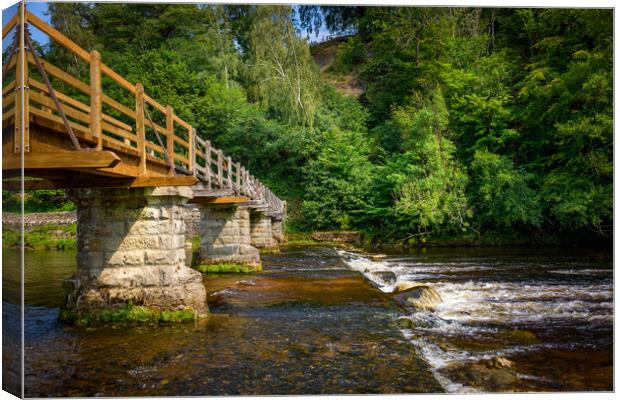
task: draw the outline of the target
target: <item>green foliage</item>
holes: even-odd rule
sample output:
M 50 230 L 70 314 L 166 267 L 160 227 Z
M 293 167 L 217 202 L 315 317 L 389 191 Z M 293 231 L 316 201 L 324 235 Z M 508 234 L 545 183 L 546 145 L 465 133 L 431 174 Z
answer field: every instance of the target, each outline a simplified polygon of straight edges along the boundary
M 366 57 L 366 51 L 360 37 L 356 36 L 348 38 L 346 42 L 341 43 L 336 54 L 336 58 L 330 67 L 333 72 L 340 73 L 349 73 L 357 66 L 363 63 L 363 62 Z
M 67 225 L 45 224 L 24 232 L 24 246 L 28 249 L 51 250 L 67 250 L 76 249 L 76 224 Z M 3 246 L 10 247 L 21 247 L 21 233 L 17 231 L 13 231 L 3 224 Z
M 348 229 L 354 225 L 355 215 L 361 213 L 366 206 L 366 198 L 371 180 L 373 168 L 368 158 L 370 147 L 368 142 L 360 132 L 330 130 L 325 133 L 322 142 L 322 146 L 316 159 L 310 161 L 305 168 L 306 180 L 304 200 L 302 204 L 302 212 L 308 225 L 318 229 L 326 229 L 333 227 L 340 229 Z
M 509 158 L 485 151 L 477 151 L 470 167 L 471 185 L 470 189 L 472 205 L 475 209 L 475 214 L 479 222 L 488 226 L 502 228 L 508 228 L 519 224 L 539 226 L 541 221 L 541 208 L 538 194 L 526 184 L 533 176 L 517 169 Z
M 74 203 L 67 198 L 63 190 L 37 190 L 25 192 L 23 197 L 25 213 L 44 212 L 71 211 L 75 209 Z M 21 213 L 21 196 L 19 192 L 13 191 L 2 191 L 2 205 L 5 212 Z
M 554 237 L 561 232 L 603 231 L 600 227 L 612 224 L 613 162 L 613 11 L 589 9 L 512 9 L 383 7 L 299 6 L 299 21 L 291 6 L 158 4 L 57 4 L 50 5 L 53 25 L 84 47 L 100 49 L 107 64 L 133 82 L 141 81 L 150 95 L 171 106 L 202 135 L 243 164 L 289 204 L 288 231 L 360 228 L 375 241 L 428 242 L 440 236 L 486 242 L 496 231 L 517 242 L 523 237 Z M 344 95 L 323 80 L 298 27 L 312 34 L 324 25 L 333 33 L 346 34 L 328 73 L 334 82 L 349 82 L 353 76 L 364 93 L 358 98 Z M 45 54 L 57 65 L 68 64 L 73 74 L 88 81 L 88 68 L 54 45 Z M 54 203 L 58 193 L 40 193 L 27 200 L 27 210 L 70 208 L 71 203 Z M 104 80 L 104 92 L 131 107 L 134 98 L 112 82 Z M 5 209 L 18 209 L 20 199 L 3 191 Z M 153 111 L 155 121 L 163 124 L 163 115 Z

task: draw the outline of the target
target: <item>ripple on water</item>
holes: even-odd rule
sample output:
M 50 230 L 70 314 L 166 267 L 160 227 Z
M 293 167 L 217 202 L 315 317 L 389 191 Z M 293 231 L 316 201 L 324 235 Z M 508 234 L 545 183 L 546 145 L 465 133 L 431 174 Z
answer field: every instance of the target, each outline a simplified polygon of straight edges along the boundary
M 450 392 L 470 392 L 481 388 L 489 390 L 484 380 L 472 378 L 487 370 L 491 375 L 499 370 L 496 385 L 491 390 L 598 390 L 602 387 L 611 390 L 611 365 L 604 365 L 583 363 L 584 375 L 596 376 L 590 387 L 587 378 L 565 382 L 561 379 L 545 376 L 552 371 L 564 368 L 566 353 L 578 358 L 582 351 L 611 353 L 613 316 L 613 287 L 611 259 L 603 257 L 583 257 L 573 254 L 569 257 L 522 257 L 532 262 L 524 262 L 514 255 L 505 259 L 496 253 L 487 256 L 466 257 L 457 254 L 452 257 L 418 256 L 392 257 L 379 261 L 352 252 L 338 251 L 350 268 L 363 274 L 374 285 L 386 293 L 393 293 L 404 283 L 433 287 L 443 299 L 432 311 L 410 309 L 406 315 L 412 322 L 412 329 L 402 329 L 403 334 L 430 364 L 439 382 Z M 538 357 L 540 353 L 549 355 L 545 370 L 537 370 L 533 373 L 528 358 Z M 491 364 L 498 356 L 521 361 L 508 370 L 502 370 Z M 389 272 L 395 274 L 395 283 L 380 279 Z M 455 366 L 461 366 L 465 372 L 455 373 Z

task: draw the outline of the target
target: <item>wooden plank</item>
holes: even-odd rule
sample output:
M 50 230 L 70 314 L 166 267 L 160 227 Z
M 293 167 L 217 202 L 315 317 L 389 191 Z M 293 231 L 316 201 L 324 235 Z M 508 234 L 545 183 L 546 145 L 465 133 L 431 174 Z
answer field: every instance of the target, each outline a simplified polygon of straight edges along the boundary
M 3 87 L 2 92 L 2 94 L 3 96 L 14 89 L 16 81 L 14 80 L 13 80 Z
M 106 122 L 102 122 L 102 127 L 104 131 L 104 136 L 103 134 L 102 140 L 105 138 L 113 140 L 118 140 L 105 133 L 111 133 L 117 136 L 119 136 L 130 141 L 137 141 L 137 136 L 132 133 L 119 128 L 112 125 Z M 123 145 L 131 147 L 127 142 L 123 141 Z
M 226 196 L 222 197 L 206 197 L 197 199 L 193 199 L 199 201 L 203 203 L 214 204 L 229 204 L 244 203 L 250 200 L 248 197 L 242 196 Z
M 144 111 L 144 92 L 142 84 L 138 83 L 136 86 L 135 94 L 136 100 L 135 99 L 136 109 L 136 131 L 138 138 L 137 142 L 138 146 L 138 150 L 140 154 L 139 176 L 146 175 L 146 163 L 145 134 Z
M 3 121 L 15 115 L 15 108 L 13 108 L 8 111 L 2 114 L 2 117 Z
M 174 137 L 174 141 L 178 144 L 187 149 L 191 148 L 189 142 L 186 141 L 180 137 L 176 135 Z
M 218 150 L 218 184 L 219 184 L 221 188 L 223 185 L 223 154 L 222 150 Z
M 211 144 L 209 140 L 205 140 L 205 145 L 206 163 L 205 165 L 207 177 L 207 186 L 210 190 L 212 187 L 212 183 L 211 176 L 212 178 L 211 167 L 212 162 L 211 153 Z
M 135 94 L 136 89 L 135 86 L 128 81 L 110 68 L 110 67 L 103 63 L 101 63 L 101 72 L 108 76 L 124 88 L 128 90 L 130 93 Z
M 166 133 L 165 131 L 166 138 L 166 144 L 167 148 L 166 155 L 168 160 L 171 160 L 170 164 L 173 166 L 174 164 L 173 160 L 175 159 L 174 146 L 174 114 L 172 106 L 166 106 Z M 175 174 L 172 166 L 169 172 L 170 172 L 171 176 Z
M 156 143 L 151 142 L 150 140 L 146 140 L 145 145 L 145 146 L 154 150 L 162 154 L 162 155 L 166 153 L 166 150 L 164 149 Z
M 48 62 L 40 59 L 40 62 L 46 72 L 55 77 L 75 87 L 90 96 L 90 86 L 68 73 Z M 36 65 L 34 58 L 31 54 L 28 54 L 28 60 L 31 64 Z
M 196 149 L 195 142 L 196 132 L 190 125 L 189 136 L 190 141 L 189 150 L 189 164 L 188 166 L 190 170 L 195 172 L 196 158 Z
M 48 97 L 40 93 L 35 91 L 30 91 L 30 98 L 35 102 L 44 106 L 48 107 L 53 110 L 57 112 L 55 103 Z M 77 119 L 83 122 L 90 123 L 90 115 L 82 112 L 69 106 L 65 104 L 63 107 L 63 110 L 67 116 Z
M 133 119 L 135 120 L 136 118 L 136 112 L 115 100 L 104 94 L 102 94 L 102 99 L 103 103 L 104 103 L 128 116 Z
M 102 103 L 101 96 L 102 92 L 101 75 L 101 58 L 99 52 L 96 50 L 92 50 L 90 54 L 90 122 L 91 134 L 97 138 L 97 150 L 102 150 L 102 138 L 103 134 L 102 127 Z
M 64 94 L 56 90 L 53 90 L 58 99 L 87 113 L 90 113 L 90 106 L 87 105 Z M 50 95 L 46 85 L 32 78 L 29 78 L 28 83 L 31 89 L 33 88 L 39 90 L 44 93 Z
M 7 107 L 15 102 L 15 92 L 11 93 L 2 99 L 2 108 Z
M 182 155 L 174 153 L 174 160 L 176 161 L 180 161 L 185 164 L 189 164 L 189 162 L 188 158 Z
M 145 187 L 168 186 L 191 186 L 198 182 L 197 178 L 193 176 L 162 176 L 160 177 L 152 177 L 138 178 L 132 183 L 131 187 Z
M 191 130 L 192 128 L 190 124 L 186 122 L 181 119 L 176 115 L 174 117 L 174 121 L 178 123 L 182 126 L 188 130 Z
M 48 35 L 51 39 L 55 41 L 59 44 L 73 52 L 85 61 L 88 62 L 90 61 L 90 54 L 68 38 L 58 31 L 28 11 L 26 11 L 26 19 L 30 22 L 36 27 Z
M 148 121 L 148 122 L 146 125 L 146 127 L 152 130 L 153 130 L 153 126 L 157 132 L 166 136 L 167 134 L 167 130 L 163 127 L 156 123 L 152 121 Z
M 24 21 L 27 17 L 24 2 L 20 2 L 18 8 L 18 13 L 17 24 L 21 26 L 16 57 L 16 79 L 17 86 L 16 97 L 15 116 L 14 149 L 16 153 L 21 151 L 25 152 L 29 152 L 29 125 L 30 121 L 29 114 L 29 90 L 25 90 L 28 80 L 28 68 L 27 63 L 28 57 L 33 57 L 26 52 Z M 21 147 L 23 141 L 23 150 Z
M 48 112 L 31 105 L 30 108 L 30 117 L 31 123 L 40 125 L 43 127 L 53 130 L 56 135 L 61 136 L 70 142 L 64 123 L 61 118 Z M 90 134 L 89 128 L 74 122 L 70 121 L 70 123 L 77 137 L 81 139 L 85 139 L 94 143 L 94 139 Z
M 107 122 L 110 124 L 112 124 L 121 129 L 132 135 L 136 135 L 133 132 L 133 127 L 118 120 L 106 114 L 102 114 L 102 117 L 103 121 Z
M 24 164 L 25 168 L 42 169 L 91 168 L 103 168 L 115 166 L 121 160 L 114 152 L 107 151 L 72 151 L 42 152 L 24 153 Z M 21 168 L 21 155 L 5 154 L 2 161 L 3 169 L 17 169 Z
M 235 193 L 232 190 L 228 189 L 211 190 L 207 189 L 194 189 L 193 192 L 194 198 L 205 197 L 212 197 L 210 198 L 219 197 L 227 197 L 234 196 Z
M 149 96 L 145 94 L 144 95 L 144 99 L 146 103 L 152 106 L 162 113 L 165 114 L 166 114 L 166 108 Z
M 2 37 L 4 40 L 4 38 L 12 29 L 17 23 L 18 17 L 18 13 L 14 14 L 12 18 L 3 26 L 2 31 Z
M 232 173 L 232 160 L 230 156 L 228 156 L 227 159 L 227 180 L 228 186 L 231 190 L 233 186 Z

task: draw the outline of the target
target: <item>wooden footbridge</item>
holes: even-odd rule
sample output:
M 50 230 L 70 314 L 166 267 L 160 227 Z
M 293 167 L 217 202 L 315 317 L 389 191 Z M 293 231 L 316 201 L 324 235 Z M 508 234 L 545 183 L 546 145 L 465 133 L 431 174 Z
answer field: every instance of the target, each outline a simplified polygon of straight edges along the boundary
M 246 203 L 263 209 L 265 213 L 276 215 L 285 213 L 285 204 L 238 162 L 212 146 L 210 141 L 200 136 L 192 126 L 176 114 L 171 106 L 164 106 L 148 95 L 140 83 L 132 83 L 106 65 L 96 50 L 86 51 L 61 33 L 28 11 L 20 4 L 19 11 L 2 29 L 3 40 L 13 34 L 11 50 L 3 65 L 2 122 L 3 190 L 18 190 L 22 188 L 21 176 L 30 177 L 23 182 L 24 189 L 189 186 L 194 188 L 194 201 L 221 203 Z M 29 30 L 33 27 L 48 35 L 56 50 L 63 49 L 89 73 L 89 79 L 82 79 L 43 58 L 32 44 Z

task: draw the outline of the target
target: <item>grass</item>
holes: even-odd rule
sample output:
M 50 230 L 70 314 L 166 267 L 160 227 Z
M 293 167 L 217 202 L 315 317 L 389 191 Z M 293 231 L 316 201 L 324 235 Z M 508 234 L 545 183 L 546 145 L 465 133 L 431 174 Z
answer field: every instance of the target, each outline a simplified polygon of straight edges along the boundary
M 50 224 L 46 224 L 37 227 L 29 231 L 24 232 L 24 239 L 25 247 L 29 249 L 40 250 L 67 250 L 76 248 L 76 224 L 64 225 Z M 21 232 L 10 229 L 3 223 L 2 236 L 2 241 L 3 247 L 19 247 L 21 244 Z
M 83 313 L 67 310 L 61 310 L 59 317 L 61 321 L 78 326 L 86 326 L 101 325 L 111 323 L 127 323 L 134 324 L 157 323 L 176 323 L 196 320 L 196 312 L 190 309 L 178 310 L 161 310 L 157 308 L 137 305 L 135 305 L 130 302 L 119 309 L 105 310 L 94 312 Z
M 260 265 L 256 266 L 234 263 L 221 263 L 219 264 L 201 264 L 194 267 L 194 268 L 202 273 L 248 273 L 259 272 L 263 269 Z

